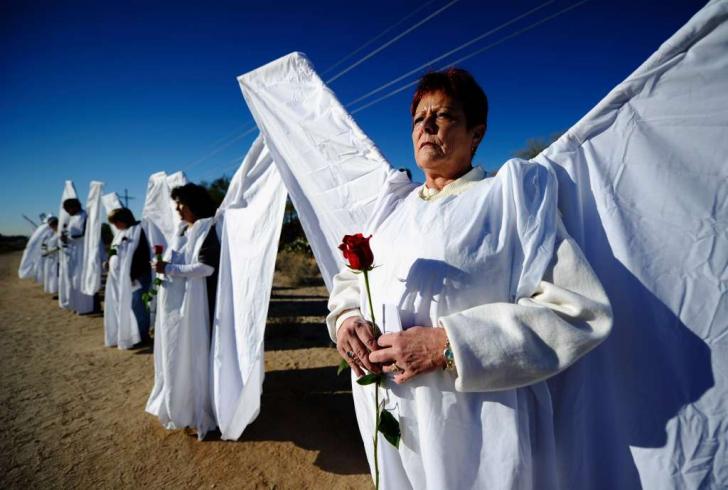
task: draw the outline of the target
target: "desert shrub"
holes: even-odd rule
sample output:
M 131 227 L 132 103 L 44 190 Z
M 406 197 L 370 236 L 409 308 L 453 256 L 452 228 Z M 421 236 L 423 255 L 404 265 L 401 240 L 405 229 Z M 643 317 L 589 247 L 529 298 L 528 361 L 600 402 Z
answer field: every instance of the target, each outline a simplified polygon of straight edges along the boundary
M 297 251 L 284 249 L 278 252 L 276 264 L 276 283 L 281 285 L 292 286 L 318 285 L 323 284 L 319 269 L 314 257 L 311 253 L 304 250 Z

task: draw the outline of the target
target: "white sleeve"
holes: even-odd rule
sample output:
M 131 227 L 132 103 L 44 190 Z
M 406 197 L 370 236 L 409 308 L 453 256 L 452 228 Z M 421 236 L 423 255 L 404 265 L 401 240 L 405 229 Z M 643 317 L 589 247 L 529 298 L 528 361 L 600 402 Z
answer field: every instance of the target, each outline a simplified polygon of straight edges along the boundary
M 454 356 L 457 372 L 456 389 L 463 392 L 504 390 L 532 384 L 554 375 L 566 368 L 599 344 L 608 336 L 612 325 L 612 313 L 609 301 L 599 281 L 577 245 L 560 225 L 553 259 L 532 297 L 520 299 L 517 303 L 496 303 L 481 305 L 440 319 L 440 323 L 446 330 Z
M 164 273 L 170 276 L 177 277 L 198 278 L 207 277 L 213 274 L 215 270 L 212 266 L 199 262 L 191 264 L 174 264 L 168 263 L 165 267 L 165 271 Z
M 336 342 L 336 332 L 343 321 L 348 318 L 354 316 L 362 316 L 359 309 L 360 303 L 360 287 L 358 275 L 347 268 L 345 268 L 333 277 L 333 285 L 329 300 L 328 307 L 330 312 L 326 319 L 328 330 L 331 338 L 334 343 Z
M 85 228 L 86 219 L 71 219 L 66 230 L 68 239 L 73 241 L 78 240 L 83 241 L 84 239 Z

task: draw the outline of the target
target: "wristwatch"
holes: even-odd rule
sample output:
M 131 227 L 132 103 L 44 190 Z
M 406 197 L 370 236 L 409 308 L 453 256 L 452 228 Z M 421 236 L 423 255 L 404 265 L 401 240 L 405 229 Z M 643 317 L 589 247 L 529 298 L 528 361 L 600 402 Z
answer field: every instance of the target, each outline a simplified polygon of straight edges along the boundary
M 443 370 L 451 371 L 455 371 L 455 363 L 454 356 L 449 339 L 443 352 L 443 356 L 445 361 L 445 365 L 443 366 Z

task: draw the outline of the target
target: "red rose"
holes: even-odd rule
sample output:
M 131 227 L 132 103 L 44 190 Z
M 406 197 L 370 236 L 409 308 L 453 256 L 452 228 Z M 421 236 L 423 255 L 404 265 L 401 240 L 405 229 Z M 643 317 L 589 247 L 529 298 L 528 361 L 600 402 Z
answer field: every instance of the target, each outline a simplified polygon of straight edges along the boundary
M 164 250 L 164 246 L 162 245 L 157 244 L 153 246 L 153 247 L 155 255 L 160 255 L 162 254 Z
M 352 269 L 362 271 L 366 271 L 371 270 L 374 259 L 369 243 L 371 236 L 365 238 L 360 232 L 354 235 L 345 235 L 339 247 L 348 265 Z

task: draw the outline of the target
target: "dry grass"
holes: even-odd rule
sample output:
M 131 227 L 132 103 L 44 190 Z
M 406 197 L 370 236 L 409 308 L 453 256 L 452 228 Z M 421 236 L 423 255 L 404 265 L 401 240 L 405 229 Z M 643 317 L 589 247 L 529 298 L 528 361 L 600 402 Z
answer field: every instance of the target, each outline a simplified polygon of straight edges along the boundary
M 290 286 L 297 287 L 323 285 L 323 281 L 317 263 L 312 255 L 303 251 L 297 251 L 281 250 L 278 254 L 275 268 L 276 272 L 276 282 L 282 286 Z

